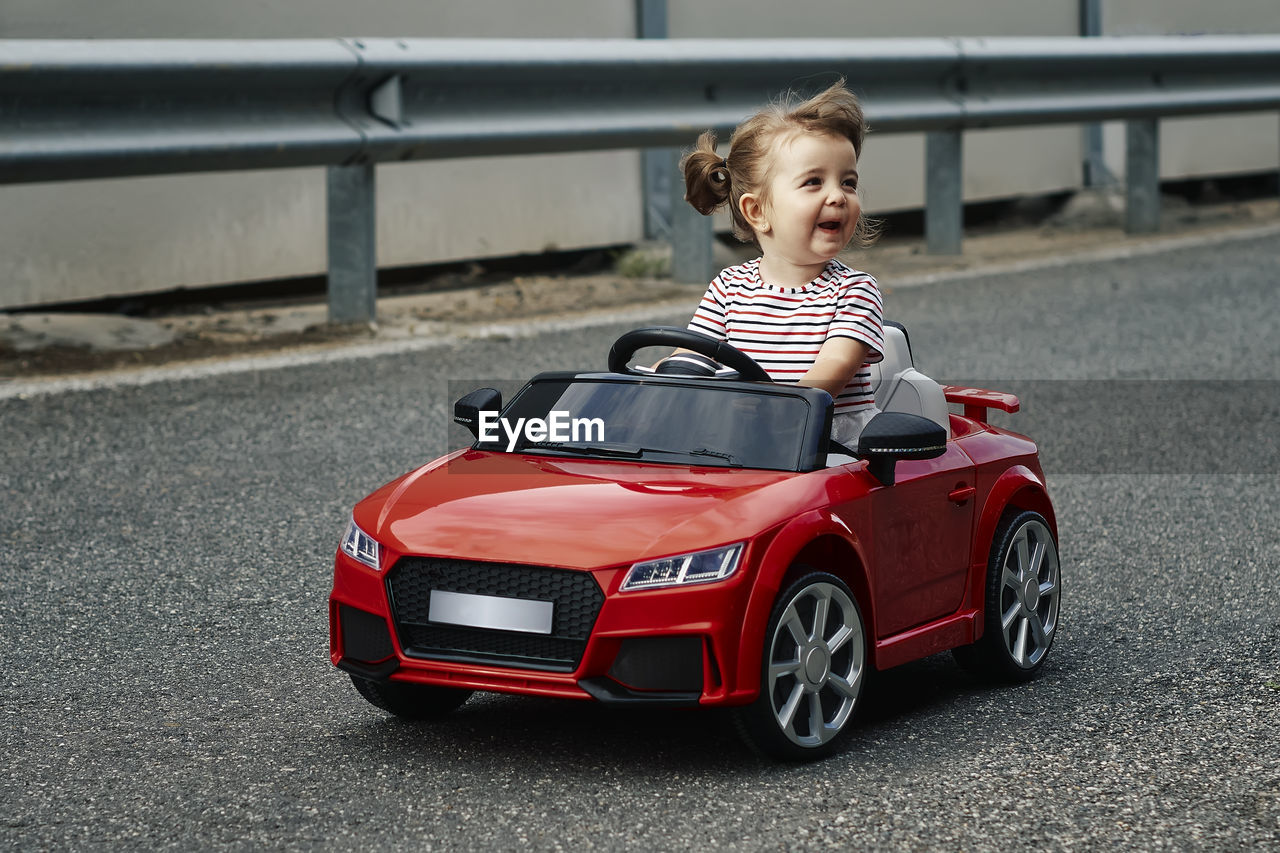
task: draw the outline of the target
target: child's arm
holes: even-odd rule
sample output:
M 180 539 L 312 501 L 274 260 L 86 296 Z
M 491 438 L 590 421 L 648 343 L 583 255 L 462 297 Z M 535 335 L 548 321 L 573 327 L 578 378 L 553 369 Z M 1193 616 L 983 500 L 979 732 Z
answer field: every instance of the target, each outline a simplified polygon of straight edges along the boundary
M 861 368 L 866 361 L 870 348 L 866 343 L 847 337 L 833 337 L 824 342 L 813 365 L 797 384 L 826 390 L 834 398 L 838 396 Z
M 660 359 L 656 362 L 649 366 L 651 370 L 655 370 L 660 364 L 668 358 L 684 353 L 692 353 L 693 351 L 683 348 L 678 347 L 672 352 Z

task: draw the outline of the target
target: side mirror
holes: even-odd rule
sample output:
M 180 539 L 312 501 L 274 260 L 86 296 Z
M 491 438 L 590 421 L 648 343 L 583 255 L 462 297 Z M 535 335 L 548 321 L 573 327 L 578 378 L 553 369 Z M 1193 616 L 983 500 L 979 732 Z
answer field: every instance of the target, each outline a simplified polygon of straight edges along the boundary
M 464 426 L 479 440 L 480 434 L 480 416 L 482 412 L 492 412 L 496 414 L 501 410 L 502 401 L 500 392 L 495 389 L 486 387 L 471 391 L 455 402 L 454 407 L 454 421 Z
M 884 412 L 875 416 L 864 428 L 859 438 L 857 455 L 868 460 L 870 473 L 886 486 L 894 485 L 896 462 L 901 459 L 928 459 L 937 457 L 946 452 L 946 430 L 933 421 L 917 415 L 897 412 Z

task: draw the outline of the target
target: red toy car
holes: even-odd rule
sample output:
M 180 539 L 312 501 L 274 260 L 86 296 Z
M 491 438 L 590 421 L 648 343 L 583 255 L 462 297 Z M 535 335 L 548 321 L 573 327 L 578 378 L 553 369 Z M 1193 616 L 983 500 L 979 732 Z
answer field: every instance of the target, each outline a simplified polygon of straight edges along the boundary
M 1010 394 L 938 385 L 914 369 L 905 329 L 886 326 L 885 360 L 876 369 L 877 414 L 853 449 L 831 441 L 832 399 L 824 390 L 772 383 L 750 357 L 725 344 L 683 329 L 656 327 L 628 332 L 613 345 L 607 373 L 541 373 L 503 408 L 497 391 L 482 388 L 457 401 L 454 416 L 476 435 L 475 443 L 390 482 L 359 503 L 338 551 L 330 607 L 331 657 L 368 701 L 398 716 L 421 719 L 453 710 L 476 689 L 625 704 L 730 706 L 748 743 L 769 756 L 799 761 L 829 754 L 847 733 L 869 668 L 884 669 L 950 649 L 965 667 L 1018 681 L 1040 670 L 1056 634 L 1060 593 L 1056 519 L 1032 440 L 988 424 L 986 410 L 1018 411 Z M 674 359 L 653 373 L 627 363 L 644 346 L 679 346 L 708 358 Z

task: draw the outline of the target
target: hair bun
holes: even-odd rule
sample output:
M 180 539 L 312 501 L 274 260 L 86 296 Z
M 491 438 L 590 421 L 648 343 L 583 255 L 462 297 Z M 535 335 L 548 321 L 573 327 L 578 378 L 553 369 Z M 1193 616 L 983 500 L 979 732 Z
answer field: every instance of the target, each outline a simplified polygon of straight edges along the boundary
M 709 215 L 729 200 L 731 177 L 726 159 L 719 156 L 715 151 L 715 134 L 709 131 L 699 137 L 696 147 L 683 158 L 681 165 L 685 180 L 685 198 L 694 208 L 704 215 Z

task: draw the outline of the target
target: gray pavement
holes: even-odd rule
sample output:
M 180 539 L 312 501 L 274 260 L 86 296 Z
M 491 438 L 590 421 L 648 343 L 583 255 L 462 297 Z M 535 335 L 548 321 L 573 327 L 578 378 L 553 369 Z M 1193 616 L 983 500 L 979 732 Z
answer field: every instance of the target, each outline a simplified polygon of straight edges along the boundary
M 468 339 L 343 359 L 74 390 L 70 385 L 0 398 L 0 583 L 1 843 L 8 847 L 447 849 L 467 848 L 740 849 L 1280 849 L 1280 586 L 1274 520 L 1280 507 L 1270 402 L 1280 376 L 1280 345 L 1274 335 L 1276 243 L 1272 237 L 897 288 L 885 277 L 890 317 L 907 323 L 922 369 L 942 379 L 1024 382 L 1028 410 L 1005 419 L 1044 446 L 1061 527 L 1064 592 L 1061 632 L 1042 678 L 1026 686 L 996 687 L 973 682 L 944 655 L 898 668 L 876 679 L 849 750 L 814 766 L 767 765 L 744 752 L 718 713 L 616 711 L 584 704 L 481 695 L 437 725 L 400 723 L 364 703 L 327 661 L 326 606 L 332 552 L 351 505 L 375 486 L 447 449 L 450 385 L 525 377 L 540 369 L 601 367 L 610 342 L 639 318 Z M 1255 402 L 1199 430 L 1216 415 L 1186 393 L 1218 386 L 1245 391 Z M 1232 451 L 1209 467 L 1200 445 L 1226 436 Z M 1142 381 L 1141 405 L 1124 407 L 1118 381 Z M 1099 470 L 1092 459 L 1119 442 L 1124 464 Z M 1112 406 L 1081 409 L 1083 384 Z M 690 311 L 668 308 L 650 321 L 680 324 Z M 1238 438 L 1264 417 L 1257 445 Z

